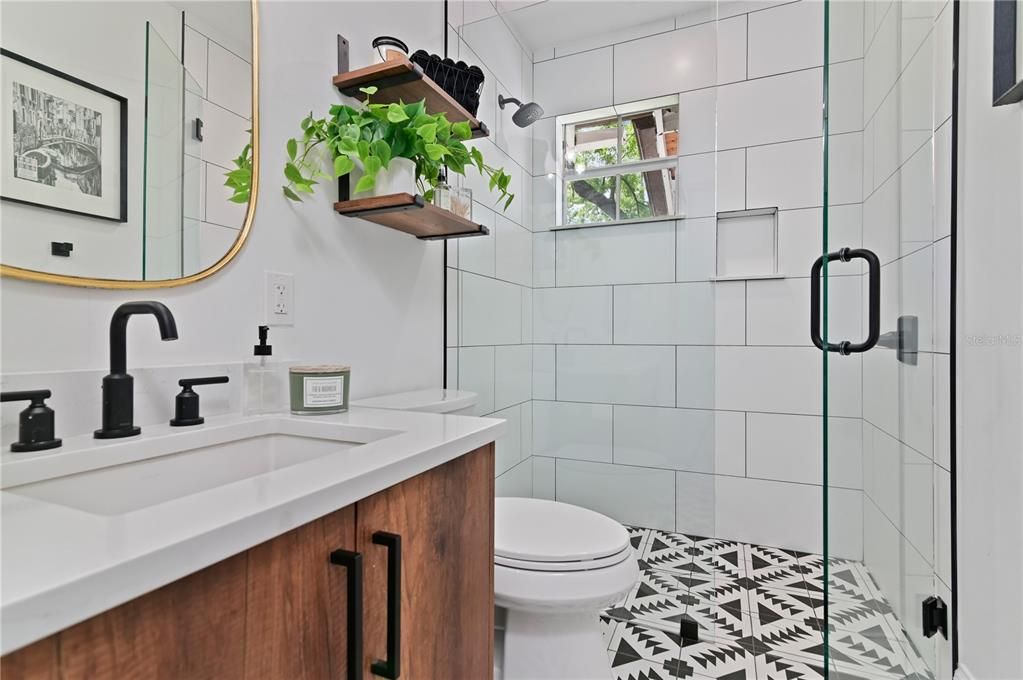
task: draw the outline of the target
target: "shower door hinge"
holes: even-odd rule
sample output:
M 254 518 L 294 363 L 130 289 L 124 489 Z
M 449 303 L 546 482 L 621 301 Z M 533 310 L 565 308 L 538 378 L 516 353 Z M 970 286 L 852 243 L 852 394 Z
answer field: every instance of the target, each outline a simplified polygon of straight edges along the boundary
M 923 632 L 925 636 L 929 638 L 940 632 L 947 640 L 948 636 L 948 609 L 946 604 L 940 597 L 932 596 L 925 599 L 922 604 L 922 614 Z

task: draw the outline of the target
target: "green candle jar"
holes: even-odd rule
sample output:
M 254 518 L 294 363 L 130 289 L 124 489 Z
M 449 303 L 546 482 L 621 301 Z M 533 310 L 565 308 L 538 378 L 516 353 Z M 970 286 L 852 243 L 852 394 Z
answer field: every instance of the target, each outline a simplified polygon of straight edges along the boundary
M 298 415 L 321 415 L 341 413 L 348 410 L 349 397 L 350 367 L 338 365 L 300 365 L 289 368 L 291 413 Z

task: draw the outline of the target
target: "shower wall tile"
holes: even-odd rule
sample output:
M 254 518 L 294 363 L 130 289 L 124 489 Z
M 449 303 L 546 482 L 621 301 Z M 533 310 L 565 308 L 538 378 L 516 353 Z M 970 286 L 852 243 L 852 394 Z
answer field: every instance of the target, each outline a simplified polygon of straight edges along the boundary
M 717 77 L 716 82 L 720 85 L 744 80 L 748 77 L 747 68 L 749 62 L 747 52 L 748 18 L 745 14 L 729 18 L 722 17 L 717 23 Z
M 546 116 L 552 116 L 602 107 L 612 104 L 612 72 L 614 67 L 613 47 L 600 49 L 534 64 L 534 89 L 536 100 L 543 106 Z
M 683 472 L 675 472 L 676 496 L 676 531 L 696 536 L 720 536 L 716 520 L 716 476 L 709 474 L 698 474 Z
M 469 346 L 511 344 L 519 344 L 521 340 L 521 296 L 520 287 L 510 283 L 463 272 L 461 276 L 462 316 L 462 343 Z
M 863 127 L 863 62 L 861 58 L 831 65 L 829 73 L 830 82 L 829 93 L 829 133 L 834 134 L 862 131 Z
M 612 463 L 612 405 L 537 400 L 533 402 L 533 421 L 534 427 L 533 446 L 535 455 Z
M 582 506 L 611 516 L 626 524 L 673 531 L 675 526 L 675 472 L 671 471 L 564 459 L 557 459 L 555 472 L 556 488 L 556 500 Z
M 821 206 L 823 202 L 822 168 L 821 159 L 822 139 L 817 138 L 749 148 L 747 152 L 747 204 L 750 208 L 777 207 L 782 210 Z M 779 168 L 785 168 L 786 172 L 779 172 Z
M 812 69 L 717 87 L 718 149 L 731 149 L 821 136 L 822 132 L 822 120 L 820 108 L 822 97 L 822 69 Z
M 679 155 L 687 155 L 716 151 L 717 103 L 717 88 L 706 88 L 679 94 L 679 109 L 686 114 L 679 116 Z
M 716 217 L 690 218 L 676 222 L 676 281 L 707 281 L 716 275 Z
M 717 153 L 706 153 L 680 157 L 678 161 L 678 214 L 690 218 L 707 217 L 714 216 L 717 211 Z
M 462 270 L 494 278 L 496 270 L 496 215 L 492 210 L 475 201 L 472 208 L 474 221 L 488 228 L 489 234 L 472 238 L 460 239 L 458 243 L 458 259 L 457 266 Z
M 557 252 L 556 269 L 557 285 L 562 286 L 599 285 L 604 284 L 670 282 L 674 280 L 674 265 L 675 231 L 673 221 L 572 230 L 558 232 L 556 244 Z
M 743 475 L 745 451 L 745 415 L 737 412 L 625 406 L 615 405 L 614 410 L 614 463 L 703 473 Z
M 529 129 L 532 133 L 531 173 L 535 176 L 557 172 L 557 133 L 556 118 L 549 117 L 532 123 Z
M 746 475 L 753 478 L 821 485 L 823 478 L 823 461 L 824 431 L 822 417 L 764 413 L 747 413 L 746 418 Z M 828 434 L 829 486 L 861 490 L 862 486 L 862 426 L 860 418 L 833 418 L 828 419 Z
M 537 456 L 533 456 L 533 497 L 549 500 L 555 500 L 555 465 L 556 459 L 547 457 Z
M 246 119 L 251 119 L 252 100 L 251 93 L 251 65 L 245 60 L 215 42 L 210 41 L 208 50 L 206 98 L 218 105 Z
M 777 547 L 821 553 L 820 511 L 822 499 L 821 487 L 807 484 L 800 484 L 723 476 L 717 476 L 715 488 L 715 518 L 717 535 L 747 542 L 763 536 L 772 536 Z
M 498 477 L 518 464 L 522 460 L 521 439 L 522 430 L 521 413 L 521 406 L 513 406 L 513 407 L 494 412 L 491 417 L 506 419 L 506 433 L 495 441 L 495 473 Z
M 498 213 L 496 220 L 495 246 L 496 250 L 496 277 L 501 280 L 508 281 L 524 286 L 530 286 L 532 282 L 532 236 L 530 232 Z
M 498 476 L 495 482 L 495 497 L 531 497 L 533 493 L 533 469 L 532 458 L 527 457 L 509 470 Z
M 715 85 L 717 81 L 717 26 L 713 23 L 708 23 L 615 45 L 613 59 L 614 89 L 614 103 L 621 103 L 659 96 L 672 92 L 681 92 Z
M 538 289 L 534 291 L 534 341 L 539 343 L 580 344 L 607 344 L 612 342 L 612 288 L 608 286 L 594 287 L 581 287 Z
M 494 411 L 495 397 L 495 347 L 464 347 L 459 350 L 458 365 L 458 389 L 474 392 L 478 395 L 478 401 L 473 410 L 473 415 L 485 415 Z
M 824 53 L 824 4 L 819 2 L 797 2 L 749 14 L 749 78 L 755 78 L 800 70 L 822 65 Z M 785 35 L 787 39 L 779 40 L 779 35 Z
M 717 208 L 718 212 L 737 210 L 742 210 L 746 208 L 746 149 L 729 150 L 717 153 Z
M 809 311 L 810 278 L 789 278 L 785 279 L 751 281 L 747 282 L 746 305 L 747 326 L 746 345 L 761 345 L 812 346 L 807 323 Z M 862 281 L 858 276 L 829 276 L 828 299 L 828 341 L 848 340 L 859 342 L 865 337 L 860 318 L 863 303 L 861 299 Z
M 678 407 L 816 415 L 820 415 L 822 407 L 821 393 L 822 385 L 820 351 L 812 347 L 693 347 L 679 346 L 677 350 Z M 847 417 L 860 417 L 860 366 L 853 356 L 846 361 L 834 361 L 829 364 L 829 383 L 832 392 L 829 407 L 830 415 Z
M 657 406 L 675 406 L 674 348 L 669 346 L 559 345 L 556 353 L 557 395 L 560 400 Z
M 688 283 L 618 286 L 614 287 L 614 342 L 618 344 L 733 345 L 744 345 L 745 327 L 744 321 L 745 282 L 737 281 L 716 283 Z
M 951 455 L 950 451 L 951 435 L 950 390 L 951 379 L 950 372 L 950 359 L 948 355 L 942 354 L 935 354 L 933 358 L 934 366 L 933 370 L 934 394 L 934 413 L 933 417 L 934 427 L 933 440 L 934 438 L 933 457 L 935 464 L 946 470 L 951 470 Z
M 555 283 L 555 244 L 556 236 L 554 232 L 545 231 L 533 234 L 533 288 L 553 287 Z
M 530 345 L 495 346 L 495 408 L 499 409 L 531 400 L 532 385 L 532 349 Z
M 532 345 L 533 351 L 533 399 L 556 399 L 555 378 L 555 345 Z

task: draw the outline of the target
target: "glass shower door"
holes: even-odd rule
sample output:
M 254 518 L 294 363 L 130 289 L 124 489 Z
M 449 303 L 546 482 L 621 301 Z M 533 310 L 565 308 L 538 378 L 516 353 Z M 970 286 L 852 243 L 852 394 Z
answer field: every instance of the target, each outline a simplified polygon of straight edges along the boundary
M 950 677 L 948 632 L 924 630 L 924 615 L 947 616 L 951 599 L 947 544 L 950 530 L 947 420 L 941 405 L 948 395 L 949 219 L 947 166 L 950 153 L 951 104 L 951 2 L 826 2 L 825 16 L 822 253 L 811 269 L 810 332 L 821 351 L 823 456 L 824 555 L 805 575 L 821 626 L 828 678 L 909 678 Z

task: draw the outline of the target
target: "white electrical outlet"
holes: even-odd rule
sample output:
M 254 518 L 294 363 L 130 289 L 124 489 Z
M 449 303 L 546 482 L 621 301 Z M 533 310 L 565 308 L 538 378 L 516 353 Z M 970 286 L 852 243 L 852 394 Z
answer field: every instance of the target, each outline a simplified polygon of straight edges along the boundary
M 266 271 L 266 310 L 267 324 L 273 326 L 293 325 L 294 307 L 294 276 L 290 274 Z

